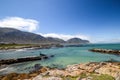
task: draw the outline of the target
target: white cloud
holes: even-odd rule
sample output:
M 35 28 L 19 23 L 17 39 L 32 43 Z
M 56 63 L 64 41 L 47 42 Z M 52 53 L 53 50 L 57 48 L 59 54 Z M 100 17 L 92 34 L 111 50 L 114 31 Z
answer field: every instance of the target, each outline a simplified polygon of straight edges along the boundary
M 59 38 L 65 40 L 65 41 L 71 38 L 75 38 L 75 37 L 87 40 L 91 39 L 87 36 L 78 34 L 76 35 L 68 35 L 62 34 L 50 33 L 46 34 L 38 33 L 41 35 L 45 37 L 50 37 Z
M 17 29 L 31 32 L 32 31 L 36 30 L 38 26 L 38 21 L 31 19 L 27 19 L 19 17 L 7 17 L 5 18 L 0 20 L 0 27 L 4 27 L 13 28 Z

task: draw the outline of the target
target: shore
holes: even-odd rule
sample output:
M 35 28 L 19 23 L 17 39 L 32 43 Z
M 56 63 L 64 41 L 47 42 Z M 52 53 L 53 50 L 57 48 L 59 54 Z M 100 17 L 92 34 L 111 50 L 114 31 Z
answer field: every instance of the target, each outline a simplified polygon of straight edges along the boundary
M 43 67 L 40 67 L 39 65 L 39 69 L 36 70 L 32 72 L 27 74 L 28 73 L 13 73 L 1 76 L 0 75 L 0 80 L 89 80 L 87 79 L 92 80 L 120 80 L 120 62 L 92 62 L 88 63 L 84 63 L 80 64 L 69 65 L 64 69 L 50 68 L 41 66 Z
M 15 73 L 5 74 L 0 76 L 0 80 L 120 80 L 120 64 L 119 60 L 118 62 L 112 59 L 110 61 L 100 62 L 95 62 L 85 63 L 69 65 L 65 68 L 64 69 L 52 68 L 44 66 L 39 65 L 41 64 L 37 64 L 34 66 L 34 70 L 29 72 L 30 73 Z M 53 46 L 43 45 L 42 47 L 37 45 L 33 47 L 32 48 L 29 44 L 29 46 L 26 46 L 28 50 L 30 48 L 37 49 L 50 48 Z M 9 48 L 5 50 L 18 49 L 17 48 Z M 21 49 L 24 49 L 26 47 L 22 47 Z M 57 47 L 61 47 L 60 45 Z M 20 47 L 18 48 L 19 49 L 21 48 Z M 6 49 L 2 49 L 4 50 Z M 109 54 L 108 52 L 107 54 Z M 110 54 L 112 54 L 111 52 Z M 39 47 L 36 47 L 37 46 Z M 4 65 L 3 66 L 4 68 Z
M 11 50 L 24 49 L 48 49 L 52 47 L 63 47 L 63 45 L 57 44 L 0 44 L 0 50 Z

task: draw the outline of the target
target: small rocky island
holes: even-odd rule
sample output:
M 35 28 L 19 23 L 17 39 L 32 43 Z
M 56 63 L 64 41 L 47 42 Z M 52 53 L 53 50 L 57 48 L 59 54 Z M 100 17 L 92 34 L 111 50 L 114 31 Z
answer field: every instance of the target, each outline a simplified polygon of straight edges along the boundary
M 90 49 L 90 51 L 94 52 L 98 52 L 108 54 L 120 55 L 120 50 L 116 50 L 108 49 L 102 49 L 96 48 L 94 49 Z

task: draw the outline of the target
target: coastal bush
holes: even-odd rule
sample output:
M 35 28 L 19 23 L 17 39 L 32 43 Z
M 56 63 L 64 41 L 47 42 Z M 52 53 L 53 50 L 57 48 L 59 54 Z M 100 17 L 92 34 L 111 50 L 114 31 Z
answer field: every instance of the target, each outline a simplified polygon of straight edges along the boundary
M 83 73 L 79 76 L 82 78 L 86 78 L 88 76 L 84 73 Z
M 78 76 L 72 77 L 74 76 L 69 76 L 65 77 L 60 77 L 64 80 L 75 80 L 79 77 Z
M 90 75 L 94 78 L 91 80 L 115 80 L 113 77 L 106 74 L 103 74 L 99 76 L 97 75 Z

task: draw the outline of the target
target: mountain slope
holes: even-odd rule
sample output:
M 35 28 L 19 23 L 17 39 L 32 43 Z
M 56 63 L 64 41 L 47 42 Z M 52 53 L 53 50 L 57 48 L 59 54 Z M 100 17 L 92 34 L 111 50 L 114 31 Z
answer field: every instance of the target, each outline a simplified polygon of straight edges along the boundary
M 61 39 L 57 38 L 48 37 L 46 38 L 49 42 L 54 43 L 65 43 L 65 41 Z
M 87 40 L 83 40 L 79 38 L 74 38 L 70 39 L 67 41 L 61 40 L 63 39 L 48 37 L 46 38 L 40 35 L 34 33 L 26 32 L 11 28 L 0 28 L 0 43 L 11 43 L 26 44 L 33 44 L 37 43 L 35 44 L 44 43 L 69 43 L 67 44 L 71 43 L 69 44 L 73 43 L 74 45 L 74 43 L 79 44 L 89 43 L 89 41 Z
M 45 40 L 47 39 L 43 37 L 43 36 L 28 32 L 21 31 L 16 29 L 8 28 L 0 28 L 0 42 L 11 43 L 39 43 L 47 41 Z
M 67 39 L 67 43 L 71 43 L 75 44 L 73 43 L 78 44 L 86 44 L 90 42 L 87 40 L 83 40 L 79 38 L 72 38 L 68 40 Z

